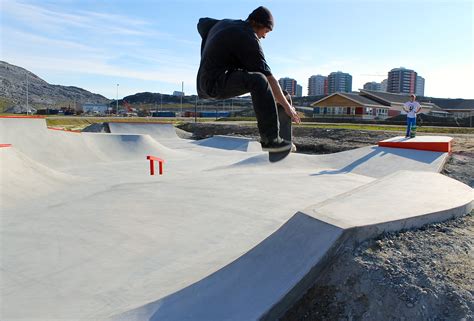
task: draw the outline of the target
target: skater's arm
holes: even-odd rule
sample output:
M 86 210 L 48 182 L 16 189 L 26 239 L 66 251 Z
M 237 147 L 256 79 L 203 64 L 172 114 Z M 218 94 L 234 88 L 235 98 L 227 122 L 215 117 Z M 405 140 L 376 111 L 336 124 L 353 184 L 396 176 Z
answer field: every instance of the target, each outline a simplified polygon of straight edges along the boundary
M 284 108 L 287 114 L 291 117 L 293 121 L 299 124 L 301 121 L 294 107 L 290 105 L 288 101 L 286 99 L 277 80 L 275 79 L 273 75 L 268 75 L 267 78 L 271 88 L 274 96 L 277 103 L 281 104 Z
M 407 103 L 404 103 L 402 107 L 403 110 L 408 113 L 409 111 L 407 107 Z
M 416 113 L 419 114 L 417 113 L 421 112 L 422 107 L 420 106 L 422 105 L 418 104 L 417 107 Z

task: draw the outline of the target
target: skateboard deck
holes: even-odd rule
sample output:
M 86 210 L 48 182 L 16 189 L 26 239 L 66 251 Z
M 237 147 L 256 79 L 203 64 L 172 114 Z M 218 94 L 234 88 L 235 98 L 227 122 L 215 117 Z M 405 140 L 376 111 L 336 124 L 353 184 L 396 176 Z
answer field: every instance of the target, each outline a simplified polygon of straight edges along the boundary
M 292 121 L 290 116 L 288 116 L 283 107 L 279 104 L 277 104 L 279 122 L 280 124 L 280 137 L 285 140 L 292 141 Z M 292 149 L 281 152 L 269 152 L 269 162 L 275 162 L 279 161 L 283 159 L 289 155 Z M 291 102 L 291 97 L 290 100 Z

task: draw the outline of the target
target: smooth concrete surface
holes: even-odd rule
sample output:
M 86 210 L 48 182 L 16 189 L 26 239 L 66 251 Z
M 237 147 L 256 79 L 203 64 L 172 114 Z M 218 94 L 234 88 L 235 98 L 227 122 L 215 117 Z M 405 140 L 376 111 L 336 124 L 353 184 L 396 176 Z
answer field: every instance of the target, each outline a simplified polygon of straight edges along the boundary
M 418 219 L 448 209 L 453 210 L 453 216 L 458 216 L 455 211 L 460 208 L 463 213 L 470 212 L 474 195 L 473 189 L 466 185 L 443 175 L 437 173 L 410 171 L 401 170 L 385 177 L 325 201 L 301 212 L 343 229 L 375 225 L 380 227 L 387 222 L 391 222 L 390 230 L 382 229 L 378 234 L 387 231 L 396 231 L 419 226 L 436 221 L 422 220 L 422 224 L 416 223 Z M 365 234 L 366 238 L 372 238 L 374 234 Z M 419 189 L 420 181 L 423 182 L 423 188 Z M 394 204 L 387 207 L 386 204 Z
M 228 150 L 234 150 L 248 152 L 257 152 L 262 150 L 260 143 L 254 140 L 247 138 L 241 137 L 237 137 L 221 135 L 217 135 L 210 138 L 205 139 L 201 140 L 195 142 L 196 145 L 207 147 Z
M 152 135 L 143 129 L 121 128 L 124 133 L 72 133 L 48 130 L 43 119 L 0 119 L 0 143 L 10 143 L 12 147 L 0 149 L 1 248 L 0 265 L 0 320 L 106 320 L 253 320 L 278 316 L 337 253 L 337 245 L 348 238 L 359 239 L 354 227 L 383 226 L 370 231 L 375 235 L 385 229 L 395 230 L 420 224 L 421 220 L 403 223 L 412 219 L 429 216 L 440 221 L 454 215 L 463 215 L 472 205 L 472 189 L 438 173 L 448 154 L 373 146 L 331 155 L 312 155 L 292 154 L 283 161 L 273 164 L 269 162 L 267 153 L 231 148 L 240 144 L 235 138 L 217 137 L 206 142 L 211 148 L 172 136 L 169 125 L 157 131 L 151 125 Z M 400 204 L 398 199 L 414 190 L 430 191 L 423 198 L 410 198 L 399 213 L 387 209 L 387 197 Z M 165 159 L 164 176 L 149 176 L 149 154 Z M 443 199 L 441 186 L 449 186 L 449 194 Z M 249 144 L 248 140 L 242 139 L 242 145 Z
M 256 320 L 261 319 L 263 313 L 279 301 L 325 257 L 331 248 L 341 236 L 344 230 L 329 224 L 314 219 L 306 215 L 297 213 L 277 231 L 247 253 L 229 265 L 206 278 L 174 294 L 135 310 L 130 311 L 113 319 L 122 321 L 157 320 Z
M 153 123 L 139 123 L 113 122 L 109 122 L 108 125 L 111 133 L 118 134 L 145 134 L 157 139 L 172 138 L 178 138 L 175 127 L 171 124 L 167 124 L 165 123 L 161 124 Z

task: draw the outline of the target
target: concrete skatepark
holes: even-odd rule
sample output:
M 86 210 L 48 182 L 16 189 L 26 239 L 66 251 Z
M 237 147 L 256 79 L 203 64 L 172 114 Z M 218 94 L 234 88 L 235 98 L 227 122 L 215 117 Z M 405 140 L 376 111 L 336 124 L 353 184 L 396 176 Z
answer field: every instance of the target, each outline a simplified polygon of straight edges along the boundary
M 288 308 L 320 274 L 323 267 L 330 265 L 342 244 L 356 243 L 384 232 L 412 228 L 466 214 L 472 209 L 473 191 L 466 185 L 438 173 L 449 154 L 439 151 L 374 146 L 328 155 L 293 154 L 278 163 L 270 163 L 256 141 L 223 136 L 197 141 L 179 139 L 173 125 L 110 123 L 110 133 L 77 133 L 49 130 L 44 119 L 16 118 L 0 118 L 0 144 L 11 144 L 0 149 L 1 171 L 1 320 L 251 320 L 276 318 Z M 165 160 L 163 175 L 150 176 L 148 154 Z M 428 137 L 426 141 L 445 143 L 451 139 L 444 137 Z M 405 143 L 404 139 L 394 138 L 400 145 Z

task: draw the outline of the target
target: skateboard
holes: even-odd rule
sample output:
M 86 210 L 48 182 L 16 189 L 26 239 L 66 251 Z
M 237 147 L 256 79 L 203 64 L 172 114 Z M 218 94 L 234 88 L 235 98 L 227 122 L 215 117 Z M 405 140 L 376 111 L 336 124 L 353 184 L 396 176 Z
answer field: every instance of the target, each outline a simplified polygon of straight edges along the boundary
M 280 125 L 280 134 L 279 134 L 281 138 L 288 141 L 292 141 L 292 122 L 291 118 L 285 111 L 282 105 L 277 104 L 277 108 L 279 121 Z M 291 148 L 289 150 L 281 152 L 269 152 L 269 162 L 276 162 L 281 160 L 288 156 L 291 152 Z M 285 96 L 291 105 L 291 97 L 287 93 Z

